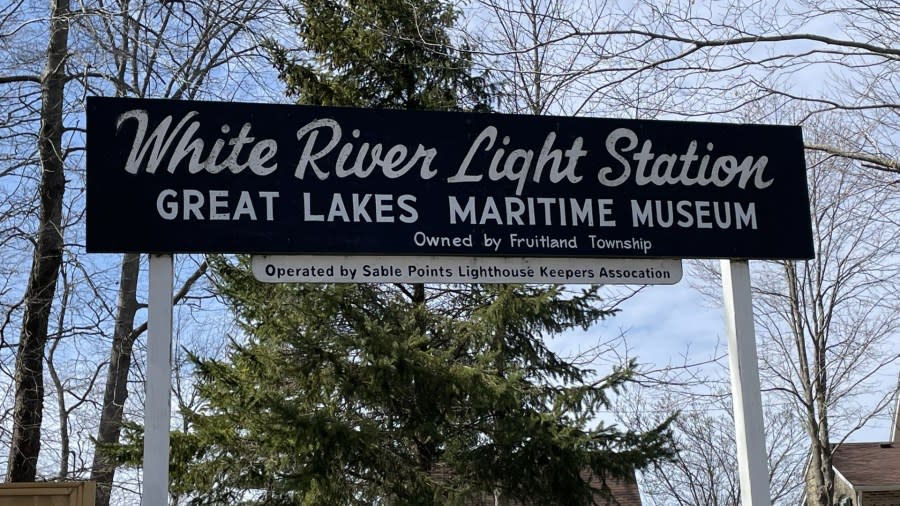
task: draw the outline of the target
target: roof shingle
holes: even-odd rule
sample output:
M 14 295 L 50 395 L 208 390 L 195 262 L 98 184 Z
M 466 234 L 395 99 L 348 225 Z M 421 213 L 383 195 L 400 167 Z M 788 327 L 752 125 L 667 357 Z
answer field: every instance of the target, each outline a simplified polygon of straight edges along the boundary
M 834 450 L 832 466 L 855 487 L 864 486 L 885 487 L 900 486 L 900 444 L 894 443 L 843 443 Z

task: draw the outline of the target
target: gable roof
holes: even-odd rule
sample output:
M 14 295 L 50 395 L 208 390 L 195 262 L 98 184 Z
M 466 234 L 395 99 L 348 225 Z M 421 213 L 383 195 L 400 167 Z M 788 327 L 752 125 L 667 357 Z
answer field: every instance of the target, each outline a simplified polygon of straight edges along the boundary
M 833 466 L 855 489 L 863 488 L 900 487 L 900 443 L 843 443 L 834 450 L 832 461 Z

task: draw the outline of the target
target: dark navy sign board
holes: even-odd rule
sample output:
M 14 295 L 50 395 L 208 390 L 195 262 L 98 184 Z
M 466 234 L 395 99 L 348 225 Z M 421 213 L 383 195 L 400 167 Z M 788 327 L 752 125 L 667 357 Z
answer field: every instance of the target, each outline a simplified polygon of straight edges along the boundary
M 303 106 L 100 98 L 87 99 L 87 249 L 92 252 L 221 252 L 225 253 L 594 257 L 804 259 L 814 256 L 800 127 L 312 107 Z

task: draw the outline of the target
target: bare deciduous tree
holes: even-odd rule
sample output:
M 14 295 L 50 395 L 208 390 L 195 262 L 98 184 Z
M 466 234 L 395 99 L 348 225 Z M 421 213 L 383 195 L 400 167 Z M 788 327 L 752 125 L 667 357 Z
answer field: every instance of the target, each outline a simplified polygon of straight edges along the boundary
M 30 275 L 24 298 L 25 303 L 16 362 L 15 385 L 15 404 L 12 423 L 12 433 L 7 472 L 7 481 L 34 481 L 40 449 L 44 394 L 43 375 L 44 352 L 49 322 L 63 251 L 62 208 L 65 189 L 63 134 L 63 112 L 70 15 L 68 0 L 54 0 L 51 4 L 45 67 L 40 77 L 40 127 L 37 137 L 37 142 L 41 176 L 38 190 L 40 203 L 40 216 Z
M 810 187 L 817 254 L 814 260 L 803 262 L 778 262 L 762 268 L 755 289 L 758 331 L 762 349 L 760 356 L 765 387 L 779 393 L 791 405 L 808 436 L 811 478 L 808 496 L 811 504 L 829 505 L 833 503 L 834 479 L 831 461 L 832 444 L 843 441 L 875 416 L 884 413 L 893 399 L 893 389 L 884 387 L 884 375 L 894 376 L 900 356 L 890 345 L 900 327 L 895 317 L 900 305 L 897 293 L 900 269 L 896 261 L 900 243 L 900 228 L 895 220 L 900 210 L 897 193 L 884 186 L 893 184 L 852 165 L 846 159 L 821 154 L 810 157 Z
M 59 459 L 54 469 L 41 474 L 64 477 L 80 476 L 92 467 L 101 485 L 100 504 L 106 504 L 114 470 L 88 443 L 92 431 L 101 444 L 117 441 L 130 382 L 129 374 L 134 344 L 147 327 L 136 318 L 144 305 L 138 302 L 140 256 L 127 254 L 115 276 L 107 258 L 91 259 L 83 255 L 83 97 L 89 95 L 189 98 L 281 97 L 258 43 L 258 38 L 278 33 L 278 24 L 266 24 L 281 15 L 276 3 L 259 0 L 221 2 L 87 1 L 69 11 L 69 2 L 53 1 L 51 11 L 31 0 L 19 0 L 0 8 L 0 95 L 2 99 L 0 133 L 4 146 L 0 151 L 0 196 L 6 197 L 0 210 L 0 255 L 5 261 L 0 269 L 1 351 L 17 347 L 15 368 L 4 364 L 12 354 L 3 353 L 4 372 L 16 381 L 16 404 L 3 403 L 11 450 L 7 464 L 8 480 L 33 480 L 37 474 L 41 440 L 50 445 Z M 56 400 L 49 428 L 43 422 L 45 364 Z M 207 267 L 201 260 L 184 276 L 177 298 L 182 301 Z M 90 334 L 92 346 L 100 346 L 100 335 L 113 334 L 106 342 L 110 360 L 104 363 L 97 347 L 86 353 L 86 339 L 74 346 L 73 338 Z M 26 292 L 19 266 L 28 248 L 34 252 L 33 273 Z M 97 374 L 106 374 L 105 401 L 97 401 L 94 383 Z M 60 279 L 61 258 L 68 252 L 74 269 Z M 78 466 L 66 456 L 79 447 Z M 47 51 L 34 45 L 42 39 L 51 41 Z M 52 318 L 57 328 L 51 337 L 46 329 Z M 22 329 L 18 343 L 11 337 L 16 329 Z M 94 465 L 82 465 L 94 455 Z M 62 291 L 55 285 L 62 278 Z M 96 408 L 95 414 L 81 412 Z
M 735 113 L 776 97 L 782 103 L 805 103 L 809 118 L 826 114 L 839 120 L 827 143 L 809 142 L 808 148 L 857 160 L 869 168 L 897 173 L 900 169 L 897 153 L 897 75 L 900 70 L 900 11 L 892 0 L 861 2 L 857 0 L 799 0 L 795 2 L 731 2 L 725 4 L 688 1 L 576 4 L 568 14 L 558 15 L 561 7 L 549 7 L 536 1 L 487 0 L 482 3 L 494 17 L 490 19 L 497 28 L 493 37 L 482 35 L 486 65 L 495 65 L 500 73 L 512 73 L 511 81 L 528 76 L 529 86 L 545 83 L 565 85 L 566 94 L 557 97 L 557 112 L 675 118 L 690 117 L 736 119 Z
M 84 18 L 83 28 L 89 43 L 105 49 L 92 63 L 92 67 L 102 69 L 101 80 L 110 82 L 117 96 L 193 98 L 206 94 L 214 96 L 222 91 L 238 89 L 241 81 L 253 79 L 253 59 L 260 56 L 254 28 L 262 32 L 265 18 L 273 13 L 271 3 L 257 0 L 234 2 L 162 4 L 150 1 L 106 5 L 101 0 L 97 8 L 104 14 Z M 146 324 L 136 325 L 135 320 L 139 305 L 137 299 L 140 258 L 136 253 L 123 255 L 113 338 L 97 440 L 100 447 L 118 442 L 128 390 L 128 379 L 135 340 L 145 331 Z M 108 505 L 116 467 L 101 450 L 94 454 L 91 478 L 98 482 L 98 505 Z M 180 301 L 206 270 L 206 263 L 202 261 L 186 280 L 176 299 Z M 225 85 L 221 91 L 212 92 L 216 84 Z
M 883 408 L 893 389 L 884 389 L 865 405 L 858 401 L 876 387 L 875 376 L 897 364 L 896 349 L 886 345 L 896 329 L 890 316 L 897 310 L 896 246 L 897 232 L 896 182 L 883 174 L 898 173 L 896 75 L 900 70 L 897 2 L 859 2 L 852 0 L 706 3 L 678 0 L 666 2 L 602 3 L 604 16 L 599 23 L 588 9 L 561 20 L 552 10 L 527 2 L 485 2 L 502 28 L 493 40 L 505 43 L 486 46 L 486 59 L 496 72 L 504 69 L 534 84 L 566 82 L 565 107 L 556 106 L 553 111 L 655 118 L 698 118 L 728 121 L 805 124 L 818 259 L 810 262 L 759 264 L 756 290 L 763 375 L 770 396 L 784 394 L 775 404 L 794 406 L 795 423 L 806 430 L 819 480 L 809 496 L 831 505 L 830 437 L 842 440 Z M 550 54 L 557 60 L 555 66 L 534 56 Z M 530 100 L 529 87 L 518 85 L 518 93 Z M 529 27 L 552 26 L 552 31 L 529 30 Z M 802 108 L 803 114 L 785 115 Z

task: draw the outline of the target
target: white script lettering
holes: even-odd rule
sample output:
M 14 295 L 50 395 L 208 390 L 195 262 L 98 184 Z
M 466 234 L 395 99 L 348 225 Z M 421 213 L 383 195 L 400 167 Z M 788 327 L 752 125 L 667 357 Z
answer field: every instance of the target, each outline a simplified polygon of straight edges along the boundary
M 207 152 L 205 140 L 195 137 L 202 124 L 194 119 L 199 113 L 195 111 L 188 112 L 172 129 L 173 115 L 166 116 L 147 138 L 149 118 L 146 110 L 134 109 L 121 114 L 117 120 L 117 132 L 130 119 L 136 120 L 137 124 L 133 143 L 126 162 L 125 171 L 132 174 L 137 174 L 143 165 L 145 172 L 152 174 L 156 172 L 168 154 L 169 160 L 166 170 L 170 173 L 174 173 L 181 162 L 190 155 L 188 172 L 192 174 L 204 171 L 214 174 L 226 169 L 236 174 L 248 168 L 256 175 L 265 176 L 276 170 L 278 164 L 272 161 L 277 151 L 277 142 L 272 139 L 257 140 L 249 135 L 252 126 L 249 122 L 244 124 L 237 136 L 229 139 L 219 138 L 215 140 Z M 245 145 L 254 144 L 243 163 L 239 160 Z M 228 135 L 231 130 L 230 125 L 225 124 L 220 127 L 221 134 Z M 221 157 L 225 144 L 232 146 L 226 157 Z M 169 153 L 174 142 L 176 147 Z
M 420 176 L 423 180 L 430 179 L 436 175 L 437 171 L 431 168 L 430 164 L 437 154 L 437 150 L 433 148 L 426 148 L 420 143 L 412 156 L 408 157 L 409 149 L 402 145 L 394 145 L 386 150 L 380 142 L 371 146 L 369 142 L 364 142 L 357 146 L 352 142 L 345 142 L 339 151 L 334 165 L 336 176 L 340 178 L 355 176 L 362 179 L 368 177 L 376 168 L 380 168 L 383 175 L 389 179 L 399 178 L 420 164 Z M 339 123 L 332 119 L 326 118 L 312 121 L 299 129 L 296 134 L 298 141 L 303 143 L 300 157 L 295 172 L 295 177 L 303 179 L 309 167 L 320 181 L 327 179 L 330 174 L 327 169 L 320 168 L 317 161 L 329 155 L 340 142 L 342 137 L 342 129 Z M 320 133 L 330 136 L 323 146 L 317 147 L 317 140 Z M 358 140 L 362 133 L 358 130 L 354 129 L 350 136 Z M 351 166 L 345 166 L 352 157 Z
M 578 183 L 582 178 L 575 170 L 579 159 L 588 154 L 583 148 L 583 137 L 575 137 L 570 148 L 564 151 L 553 147 L 557 136 L 553 131 L 547 135 L 533 168 L 534 151 L 527 149 L 514 149 L 507 154 L 504 147 L 493 148 L 499 132 L 495 126 L 488 126 L 482 130 L 472 143 L 456 174 L 446 179 L 450 183 L 480 182 L 483 177 L 482 173 L 467 173 L 479 151 L 489 152 L 495 150 L 487 167 L 488 179 L 492 181 L 508 180 L 516 183 L 515 195 L 521 195 L 530 173 L 532 181 L 536 183 L 540 182 L 545 166 L 550 163 L 549 181 L 555 184 L 565 180 L 571 183 Z M 499 143 L 507 147 L 511 141 L 510 136 L 504 136 Z M 563 156 L 568 160 L 566 166 L 560 170 Z M 483 173 L 484 161 L 481 165 Z M 477 167 L 472 170 L 478 171 Z
M 621 165 L 618 169 L 608 166 L 600 168 L 598 172 L 598 180 L 605 186 L 619 186 L 630 178 L 633 170 L 635 183 L 640 186 L 651 185 L 662 186 L 666 185 L 701 186 L 713 185 L 717 187 L 725 187 L 737 180 L 738 188 L 745 189 L 750 182 L 757 189 L 765 189 L 773 183 L 773 179 L 766 179 L 764 174 L 768 161 L 767 156 L 746 156 L 740 163 L 736 156 L 726 155 L 713 158 L 714 145 L 710 142 L 705 145 L 707 153 L 700 157 L 697 153 L 698 141 L 692 140 L 683 154 L 670 153 L 658 154 L 652 153 L 652 140 L 644 140 L 639 151 L 631 155 L 631 160 L 638 163 L 635 168 L 624 154 L 631 152 L 638 146 L 639 140 L 635 132 L 626 128 L 618 128 L 608 135 L 606 141 L 607 152 Z

